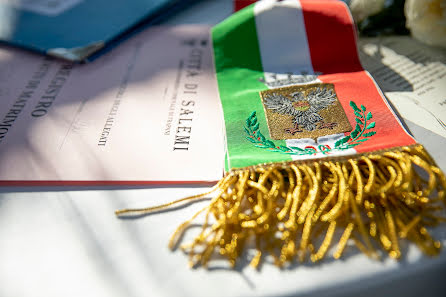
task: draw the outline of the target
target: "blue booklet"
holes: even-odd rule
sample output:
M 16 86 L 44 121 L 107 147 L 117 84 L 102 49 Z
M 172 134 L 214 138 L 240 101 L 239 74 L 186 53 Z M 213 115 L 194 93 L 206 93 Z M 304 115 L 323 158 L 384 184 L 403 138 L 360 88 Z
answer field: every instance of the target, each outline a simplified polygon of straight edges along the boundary
M 196 0 L 131 0 L 121 1 L 99 0 L 0 0 L 0 41 L 5 43 L 43 53 L 52 56 L 76 62 L 83 62 L 90 61 L 102 54 L 127 37 L 141 28 L 159 22 L 164 18 Z

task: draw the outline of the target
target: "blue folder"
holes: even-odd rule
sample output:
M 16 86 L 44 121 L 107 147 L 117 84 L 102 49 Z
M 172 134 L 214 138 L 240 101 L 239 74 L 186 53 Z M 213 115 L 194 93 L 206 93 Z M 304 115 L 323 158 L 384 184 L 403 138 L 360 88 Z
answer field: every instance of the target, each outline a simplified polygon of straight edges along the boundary
M 160 22 L 164 18 L 196 0 L 57 0 L 0 0 L 0 41 L 5 43 L 43 53 L 52 56 L 76 62 L 84 62 L 93 60 L 142 27 Z

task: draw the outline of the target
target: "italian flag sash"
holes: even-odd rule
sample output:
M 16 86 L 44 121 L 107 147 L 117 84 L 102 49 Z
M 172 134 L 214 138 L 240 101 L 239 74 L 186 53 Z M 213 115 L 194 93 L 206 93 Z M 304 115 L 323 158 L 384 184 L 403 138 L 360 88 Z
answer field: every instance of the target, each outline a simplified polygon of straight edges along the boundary
M 218 254 L 227 258 L 233 266 L 247 248 L 257 250 L 250 263 L 256 268 L 264 256 L 270 256 L 278 266 L 284 266 L 296 259 L 318 261 L 329 252 L 336 258 L 340 258 L 345 249 L 356 247 L 370 257 L 379 258 L 383 251 L 393 258 L 401 257 L 400 240 L 407 239 L 416 243 L 421 250 L 430 256 L 439 253 L 440 243 L 431 238 L 425 227 L 434 226 L 444 220 L 445 177 L 424 149 L 405 129 L 369 73 L 363 70 L 357 54 L 355 28 L 347 6 L 341 1 L 319 0 L 259 1 L 241 10 L 213 28 L 212 37 L 217 81 L 224 114 L 227 144 L 226 175 L 213 189 L 213 198 L 209 205 L 193 217 L 205 212 L 202 231 L 191 243 L 182 248 L 189 253 L 191 265 L 200 264 L 206 266 L 213 255 Z M 177 229 L 170 244 L 172 249 L 192 221 L 187 221 Z M 117 211 L 118 215 L 134 212 L 149 212 L 172 204 L 149 209 Z M 201 199 L 207 193 L 179 200 Z

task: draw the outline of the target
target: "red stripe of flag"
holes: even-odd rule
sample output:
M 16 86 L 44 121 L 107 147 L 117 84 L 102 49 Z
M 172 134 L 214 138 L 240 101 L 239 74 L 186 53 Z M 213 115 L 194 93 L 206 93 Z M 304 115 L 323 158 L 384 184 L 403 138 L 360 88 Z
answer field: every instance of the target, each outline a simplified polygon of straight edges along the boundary
M 346 5 L 342 1 L 328 0 L 300 0 L 302 8 L 312 63 L 314 71 L 324 73 L 318 77 L 324 82 L 334 84 L 336 93 L 353 128 L 357 125 L 356 117 L 349 105 L 349 101 L 353 101 L 359 106 L 364 105 L 373 116 L 368 122 L 375 122 L 376 126 L 368 131 L 376 131 L 375 135 L 365 142 L 354 148 L 359 152 L 365 152 L 415 144 L 415 140 L 405 131 L 387 105 L 384 97 L 369 74 L 362 69 L 357 52 L 356 37 L 353 21 Z
M 301 2 L 307 34 L 307 38 L 312 58 L 313 69 L 318 72 L 327 73 L 351 72 L 363 70 L 357 52 L 355 31 L 348 9 L 344 3 L 340 1 L 326 0 L 303 0 Z
M 233 5 L 234 3 L 234 12 L 235 12 L 244 8 L 258 1 L 254 0 L 234 0 Z

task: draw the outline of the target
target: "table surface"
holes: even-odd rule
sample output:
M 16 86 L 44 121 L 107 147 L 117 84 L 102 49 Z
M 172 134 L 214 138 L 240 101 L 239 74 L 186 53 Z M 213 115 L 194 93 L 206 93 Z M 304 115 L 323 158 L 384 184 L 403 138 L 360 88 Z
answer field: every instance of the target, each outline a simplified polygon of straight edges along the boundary
M 0 296 L 92 296 L 96 297 L 127 296 L 351 296 L 444 296 L 446 284 L 443 280 L 446 270 L 446 252 L 433 259 L 424 256 L 412 245 L 403 246 L 406 257 L 398 262 L 387 258 L 380 262 L 371 260 L 359 253 L 349 255 L 341 260 L 328 260 L 316 265 L 304 264 L 288 269 L 280 270 L 267 262 L 259 272 L 247 266 L 234 270 L 229 270 L 223 267 L 209 270 L 188 268 L 186 256 L 180 251 L 171 252 L 167 247 L 168 239 L 177 226 L 191 216 L 207 202 L 201 202 L 173 211 L 163 212 L 135 219 L 117 219 L 114 214 L 115 210 L 123 207 L 155 205 L 206 190 L 208 188 L 183 187 L 99 188 L 0 188 Z M 198 23 L 215 24 L 232 13 L 232 0 L 207 0 L 196 4 L 165 22 L 169 25 Z M 446 140 L 406 119 L 406 123 L 413 134 L 428 150 L 446 172 L 446 160 L 440 147 L 446 146 Z M 433 234 L 446 244 L 446 226 L 435 229 Z

